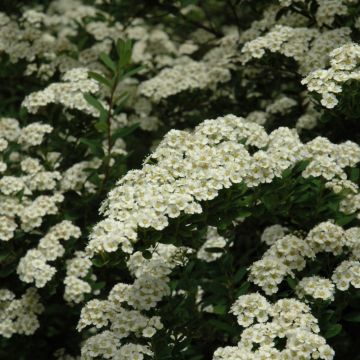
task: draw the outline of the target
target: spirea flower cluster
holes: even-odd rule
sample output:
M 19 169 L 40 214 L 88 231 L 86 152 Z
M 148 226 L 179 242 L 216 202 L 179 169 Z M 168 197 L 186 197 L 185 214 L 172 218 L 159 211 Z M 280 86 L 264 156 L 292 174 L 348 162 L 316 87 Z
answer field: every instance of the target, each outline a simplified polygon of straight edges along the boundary
M 318 335 L 319 329 L 316 318 L 311 315 L 309 307 L 300 301 L 291 298 L 279 300 L 273 304 L 269 303 L 262 295 L 254 294 L 241 296 L 234 304 L 231 311 L 238 316 L 238 323 L 246 328 L 242 333 L 240 341 L 236 347 L 228 347 L 216 349 L 213 360 L 232 359 L 262 359 L 270 356 L 277 359 L 290 359 L 296 357 L 300 357 L 308 359 L 333 359 L 334 353 L 333 349 L 327 344 L 324 338 Z M 280 350 L 276 348 L 276 338 L 284 339 L 286 342 L 284 349 Z M 256 324 L 253 323 L 253 319 L 256 319 Z M 254 304 L 259 304 L 259 308 Z
M 350 43 L 335 49 L 329 54 L 330 58 L 330 69 L 319 69 L 312 72 L 305 78 L 301 82 L 306 85 L 309 90 L 321 94 L 321 104 L 328 109 L 332 109 L 338 104 L 338 100 L 336 94 L 340 94 L 342 91 L 342 84 L 351 80 L 359 80 L 359 74 L 357 69 L 360 53 L 360 47 L 356 44 Z

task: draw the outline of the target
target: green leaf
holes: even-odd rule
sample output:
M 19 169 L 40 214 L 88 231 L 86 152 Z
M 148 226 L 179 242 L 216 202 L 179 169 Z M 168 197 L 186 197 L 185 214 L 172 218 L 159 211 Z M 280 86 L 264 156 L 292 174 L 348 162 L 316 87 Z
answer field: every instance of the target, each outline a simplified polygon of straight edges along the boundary
M 96 258 L 94 258 L 93 257 L 92 262 L 95 267 L 99 267 L 99 268 L 104 266 L 109 262 L 99 257 Z
M 0 252 L 0 264 L 9 257 L 10 253 L 10 251 L 6 250 L 4 250 Z
M 239 283 L 244 277 L 247 273 L 247 268 L 245 267 L 241 267 L 236 273 L 234 277 L 234 281 L 235 283 Z
M 115 74 L 117 70 L 116 67 L 115 63 L 111 59 L 108 55 L 102 52 L 103 53 L 100 53 L 99 57 L 103 64 L 111 71 Z
M 217 305 L 213 307 L 213 311 L 214 313 L 219 315 L 223 315 L 227 313 L 227 309 L 225 305 L 218 304 L 220 305 Z
M 296 279 L 293 278 L 289 276 L 286 279 L 286 280 L 290 288 L 294 290 L 296 288 L 297 284 L 297 283 Z
M 359 179 L 360 169 L 358 168 L 352 168 L 350 172 L 350 180 L 356 183 Z
M 115 114 L 118 114 L 123 108 L 124 103 L 128 100 L 129 96 L 130 95 L 126 92 L 124 92 L 116 99 L 116 103 L 117 105 L 114 111 Z
M 242 209 L 238 211 L 236 215 L 236 216 L 240 218 L 244 218 L 248 217 L 252 215 L 252 212 L 250 210 L 246 209 Z
M 7 267 L 3 269 L 0 270 L 0 277 L 3 278 L 4 278 L 15 272 L 17 267 L 17 264 L 10 264 L 12 265 L 7 265 Z
M 124 40 L 120 39 L 117 41 L 116 48 L 118 53 L 119 59 L 118 65 L 120 69 L 122 69 L 127 66 L 130 62 L 131 60 L 132 48 L 132 44 L 131 40 Z
M 105 109 L 99 100 L 98 101 L 95 97 L 88 93 L 86 93 L 83 95 L 85 99 L 89 104 L 95 108 L 101 113 L 106 113 L 106 111 Z
M 126 72 L 122 77 L 122 79 L 129 77 L 130 77 L 136 74 L 142 70 L 146 68 L 143 66 L 139 66 L 137 67 L 132 69 Z
M 337 218 L 336 220 L 336 224 L 342 226 L 343 226 L 349 223 L 353 220 L 356 219 L 357 215 L 355 214 L 351 214 L 353 215 L 343 215 Z
M 250 283 L 246 281 L 247 282 L 244 282 L 236 293 L 237 296 L 241 296 L 242 295 L 247 294 L 248 291 L 250 287 Z
M 327 329 L 324 335 L 325 338 L 328 339 L 334 337 L 339 334 L 342 330 L 342 326 L 339 324 L 333 324 Z
M 102 281 L 100 282 L 94 283 L 92 286 L 92 290 L 100 290 L 105 287 L 106 283 L 107 282 Z
M 108 127 L 107 123 L 105 121 L 99 120 L 99 121 L 94 124 L 96 125 L 94 125 L 97 130 L 101 133 L 103 133 L 107 131 Z
M 209 324 L 211 324 L 214 328 L 219 330 L 224 331 L 230 334 L 237 334 L 238 330 L 233 326 L 225 322 L 218 320 L 214 319 L 210 319 L 212 320 L 209 320 Z
M 139 124 L 137 123 L 130 126 L 118 129 L 112 134 L 113 139 L 122 138 L 123 138 L 135 131 L 139 126 Z
M 351 312 L 353 313 L 346 314 L 346 315 L 342 317 L 345 321 L 352 322 L 360 322 L 360 312 Z
M 112 87 L 112 83 L 111 80 L 107 79 L 103 76 L 101 74 L 93 72 L 88 72 L 89 77 L 110 88 Z
M 297 164 L 296 164 L 294 168 L 294 172 L 298 173 L 301 172 L 306 169 L 306 168 L 310 162 L 309 160 L 303 160 L 301 161 Z
M 104 155 L 104 153 L 102 147 L 101 141 L 96 139 L 81 138 L 79 139 L 80 143 L 84 144 L 88 146 L 90 151 L 95 155 L 99 157 L 103 157 Z
M 89 175 L 88 180 L 89 181 L 97 186 L 100 186 L 102 181 L 100 178 L 98 173 L 98 169 L 92 169 L 92 173 Z

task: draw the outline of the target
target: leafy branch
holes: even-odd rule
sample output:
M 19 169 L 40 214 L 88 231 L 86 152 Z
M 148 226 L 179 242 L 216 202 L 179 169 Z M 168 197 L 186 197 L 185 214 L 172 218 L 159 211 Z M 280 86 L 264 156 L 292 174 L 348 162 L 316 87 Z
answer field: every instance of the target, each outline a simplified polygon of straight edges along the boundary
M 99 55 L 99 59 L 108 70 L 108 74 L 106 75 L 94 72 L 89 72 L 90 77 L 103 85 L 108 89 L 109 94 L 106 109 L 103 103 L 92 95 L 88 93 L 84 95 L 85 100 L 92 106 L 99 111 L 99 118 L 95 125 L 96 130 L 100 133 L 104 134 L 107 142 L 107 149 L 104 155 L 104 177 L 99 189 L 99 193 L 101 193 L 109 177 L 112 153 L 112 149 L 116 138 L 112 132 L 111 122 L 114 112 L 119 110 L 127 100 L 128 96 L 127 92 L 121 92 L 117 98 L 115 97 L 116 91 L 120 82 L 127 77 L 134 75 L 142 69 L 142 66 L 135 67 L 131 66 L 132 44 L 130 40 L 125 40 L 119 39 L 116 44 L 117 59 L 113 60 L 109 55 L 102 53 Z M 129 131 L 123 131 L 116 135 L 119 137 L 130 132 Z M 134 131 L 135 127 L 129 127 Z M 101 143 L 97 145 L 102 146 Z

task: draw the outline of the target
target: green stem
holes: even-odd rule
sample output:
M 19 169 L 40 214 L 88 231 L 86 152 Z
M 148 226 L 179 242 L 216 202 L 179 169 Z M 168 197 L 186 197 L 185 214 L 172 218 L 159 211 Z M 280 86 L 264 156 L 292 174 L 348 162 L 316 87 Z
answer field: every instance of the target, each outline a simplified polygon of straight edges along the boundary
M 110 97 L 108 103 L 108 111 L 106 120 L 107 126 L 107 150 L 105 166 L 104 177 L 102 183 L 100 187 L 99 192 L 100 193 L 102 192 L 109 177 L 110 169 L 111 152 L 112 150 L 113 145 L 111 135 L 111 124 L 112 112 L 114 103 L 114 99 L 115 91 L 117 87 L 119 79 L 119 72 L 117 72 L 114 79 L 112 89 L 111 87 Z

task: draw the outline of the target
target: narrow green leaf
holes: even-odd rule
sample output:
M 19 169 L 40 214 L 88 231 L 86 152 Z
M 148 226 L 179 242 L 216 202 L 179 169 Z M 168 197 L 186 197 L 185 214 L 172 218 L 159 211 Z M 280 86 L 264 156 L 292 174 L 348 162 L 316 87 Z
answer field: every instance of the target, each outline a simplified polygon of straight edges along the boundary
M 102 111 L 100 112 L 99 121 L 105 122 L 107 121 L 108 111 L 106 110 L 104 111 Z
M 104 153 L 102 147 L 101 141 L 97 140 L 84 138 L 80 138 L 79 142 L 88 146 L 90 151 L 95 155 L 99 157 L 103 157 L 104 155 Z
M 342 215 L 338 218 L 336 220 L 336 224 L 342 226 L 343 226 L 349 223 L 357 217 L 356 214 L 351 214 L 353 215 Z
M 359 177 L 360 169 L 358 168 L 352 168 L 350 172 L 350 180 L 356 183 L 357 183 L 358 179 L 359 181 Z
M 119 112 L 126 101 L 127 101 L 129 97 L 129 93 L 125 92 L 123 92 L 116 100 L 117 108 L 116 106 L 115 113 Z
M 212 320 L 209 320 L 209 324 L 211 324 L 214 328 L 225 332 L 231 334 L 235 334 L 237 333 L 237 329 L 233 326 L 232 325 L 222 321 L 214 319 L 210 319 Z
M 324 335 L 325 338 L 328 339 L 334 337 L 339 334 L 342 330 L 342 326 L 339 324 L 333 324 L 327 329 Z
M 98 282 L 92 285 L 92 290 L 100 290 L 105 287 L 106 283 L 107 282 L 101 281 L 99 282 Z
M 252 212 L 247 209 L 242 209 L 238 211 L 236 215 L 237 215 L 238 218 L 244 218 L 248 217 L 252 215 Z
M 95 126 L 96 130 L 98 130 L 98 132 L 103 133 L 107 131 L 108 130 L 108 126 L 106 122 L 101 120 L 97 122 L 96 122 L 94 126 Z
M 243 279 L 247 272 L 247 268 L 245 267 L 241 267 L 236 273 L 234 277 L 235 284 L 236 283 L 237 283 L 241 281 Z
M 242 295 L 247 294 L 248 291 L 250 287 L 250 283 L 246 281 L 247 282 L 244 282 L 236 293 L 237 296 L 241 296 Z
M 225 305 L 219 304 L 220 305 L 216 305 L 213 307 L 213 311 L 214 313 L 219 315 L 223 315 L 227 313 L 227 309 Z
M 122 39 L 118 39 L 116 44 L 116 48 L 119 59 L 121 56 L 121 50 L 124 45 L 124 42 L 126 42 Z
M 127 127 L 121 128 L 115 131 L 112 136 L 113 136 L 114 139 L 121 138 L 123 138 L 135 131 L 139 126 L 139 124 L 137 123 Z
M 106 265 L 107 263 L 107 261 L 102 260 L 104 259 L 99 258 L 96 258 L 92 259 L 92 262 L 95 267 L 99 267 L 100 268 Z
M 100 53 L 99 57 L 103 64 L 110 70 L 115 74 L 117 69 L 115 64 L 108 55 L 102 52 L 103 53 Z
M 86 101 L 92 106 L 97 109 L 100 113 L 102 112 L 106 112 L 105 108 L 103 106 L 100 101 L 95 98 L 95 97 L 88 93 L 86 93 L 83 95 Z
M 360 311 L 356 312 L 354 312 L 347 314 L 344 316 L 343 317 L 344 320 L 350 322 L 360 322 Z
M 93 72 L 89 72 L 88 74 L 90 78 L 91 78 L 101 83 L 110 88 L 112 87 L 112 83 L 111 80 L 105 78 L 105 77 L 98 73 Z
M 122 69 L 126 67 L 126 66 L 130 64 L 132 51 L 132 44 L 131 40 L 125 40 L 119 39 L 116 46 L 119 57 L 119 60 L 118 65 L 120 69 Z
M 289 276 L 286 279 L 287 282 L 290 288 L 294 290 L 295 289 L 297 285 L 297 281 L 293 278 Z
M 130 77 L 134 75 L 144 69 L 146 68 L 143 66 L 139 66 L 137 67 L 136 67 L 126 72 L 122 77 L 122 79 L 124 79 L 128 77 Z

